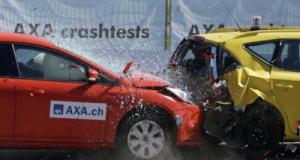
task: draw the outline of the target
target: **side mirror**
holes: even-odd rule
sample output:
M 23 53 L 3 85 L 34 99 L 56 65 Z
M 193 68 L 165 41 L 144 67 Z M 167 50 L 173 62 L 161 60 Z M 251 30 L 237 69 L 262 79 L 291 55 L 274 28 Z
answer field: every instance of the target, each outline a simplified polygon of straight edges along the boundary
M 96 83 L 99 78 L 99 72 L 95 70 L 91 69 L 89 69 L 88 72 L 88 81 L 91 85 L 92 84 Z
M 127 74 L 131 68 L 133 64 L 133 62 L 128 62 L 130 63 L 127 63 L 125 67 L 122 72 L 124 73 L 122 74 Z

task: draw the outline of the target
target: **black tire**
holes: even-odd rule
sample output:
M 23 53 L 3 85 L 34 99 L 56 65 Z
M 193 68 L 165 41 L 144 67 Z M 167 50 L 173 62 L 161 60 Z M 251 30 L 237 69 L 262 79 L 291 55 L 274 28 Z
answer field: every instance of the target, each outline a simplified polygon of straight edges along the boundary
M 175 131 L 172 122 L 167 115 L 160 112 L 156 112 L 151 109 L 142 109 L 133 114 L 129 116 L 122 122 L 120 127 L 118 131 L 116 142 L 116 147 L 114 151 L 114 159 L 122 160 L 122 159 L 126 160 L 130 159 L 131 160 L 145 160 L 143 159 L 151 160 L 159 158 L 160 159 L 172 159 L 176 156 L 175 137 Z M 148 133 L 150 133 L 151 124 L 153 128 L 157 124 L 160 128 L 162 132 L 159 133 L 152 136 L 159 136 L 163 135 L 164 139 L 163 145 L 158 153 L 153 156 L 146 157 L 148 151 L 150 154 L 150 149 L 147 150 L 145 146 L 144 151 L 144 156 L 139 155 L 135 154 L 135 147 L 133 152 L 130 146 L 129 139 L 129 135 L 133 136 L 132 131 L 142 123 L 148 123 Z M 155 145 L 150 142 L 149 144 L 141 144 L 140 147 L 143 145 L 149 145 L 155 146 Z M 139 132 L 144 134 L 144 129 L 140 128 Z M 144 148 L 139 148 L 136 146 L 137 150 Z M 150 141 L 149 139 L 145 141 Z M 155 147 L 161 148 L 157 146 Z
M 270 107 L 264 102 L 256 102 L 246 113 L 244 121 L 243 130 L 244 144 L 248 146 L 246 152 L 258 154 L 258 156 L 264 155 L 265 153 L 269 153 L 277 150 L 279 144 L 283 139 L 284 131 L 283 122 L 280 115 L 278 111 Z

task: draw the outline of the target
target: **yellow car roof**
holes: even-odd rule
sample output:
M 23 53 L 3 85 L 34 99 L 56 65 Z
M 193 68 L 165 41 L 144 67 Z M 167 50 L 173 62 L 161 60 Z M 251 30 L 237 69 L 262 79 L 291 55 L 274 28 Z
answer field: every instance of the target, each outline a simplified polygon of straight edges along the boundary
M 215 44 L 224 43 L 231 40 L 235 39 L 239 39 L 243 38 L 243 42 L 245 42 L 245 37 L 249 42 L 270 39 L 296 39 L 296 38 L 300 39 L 300 28 L 292 27 L 263 27 L 258 30 L 251 30 L 251 28 L 240 28 L 233 27 L 235 28 L 227 28 L 217 29 L 210 32 L 206 34 L 203 34 L 195 35 L 195 37 L 203 38 L 207 41 Z

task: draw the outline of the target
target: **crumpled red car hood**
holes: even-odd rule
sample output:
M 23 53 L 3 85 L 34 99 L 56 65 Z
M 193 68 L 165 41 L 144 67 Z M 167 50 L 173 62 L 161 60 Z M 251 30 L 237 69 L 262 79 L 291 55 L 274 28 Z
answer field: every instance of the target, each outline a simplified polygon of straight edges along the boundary
M 150 74 L 144 73 L 136 72 L 127 78 L 133 83 L 133 85 L 136 87 L 144 88 L 149 87 L 168 87 L 169 85 L 170 84 L 166 81 L 158 77 L 154 76 Z

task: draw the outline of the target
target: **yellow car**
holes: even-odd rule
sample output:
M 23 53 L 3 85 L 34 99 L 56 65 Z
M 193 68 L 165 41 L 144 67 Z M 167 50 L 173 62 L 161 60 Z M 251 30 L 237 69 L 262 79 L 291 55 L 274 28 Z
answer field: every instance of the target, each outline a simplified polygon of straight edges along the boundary
M 178 46 L 170 61 L 169 67 L 173 69 L 182 71 L 185 78 L 188 74 L 189 79 L 205 75 L 205 79 L 208 80 L 211 90 L 215 94 L 202 93 L 198 93 L 195 99 L 203 104 L 204 108 L 213 104 L 214 108 L 207 113 L 204 126 L 206 132 L 223 140 L 230 144 L 238 144 L 253 149 L 274 149 L 279 142 L 288 141 L 300 141 L 299 128 L 300 130 L 300 28 L 277 27 L 245 28 L 236 27 L 238 28 L 226 28 L 218 29 L 206 34 L 193 35 L 188 38 L 183 40 Z M 192 91 L 204 90 L 202 82 L 190 87 Z M 206 97 L 201 95 L 209 95 Z

